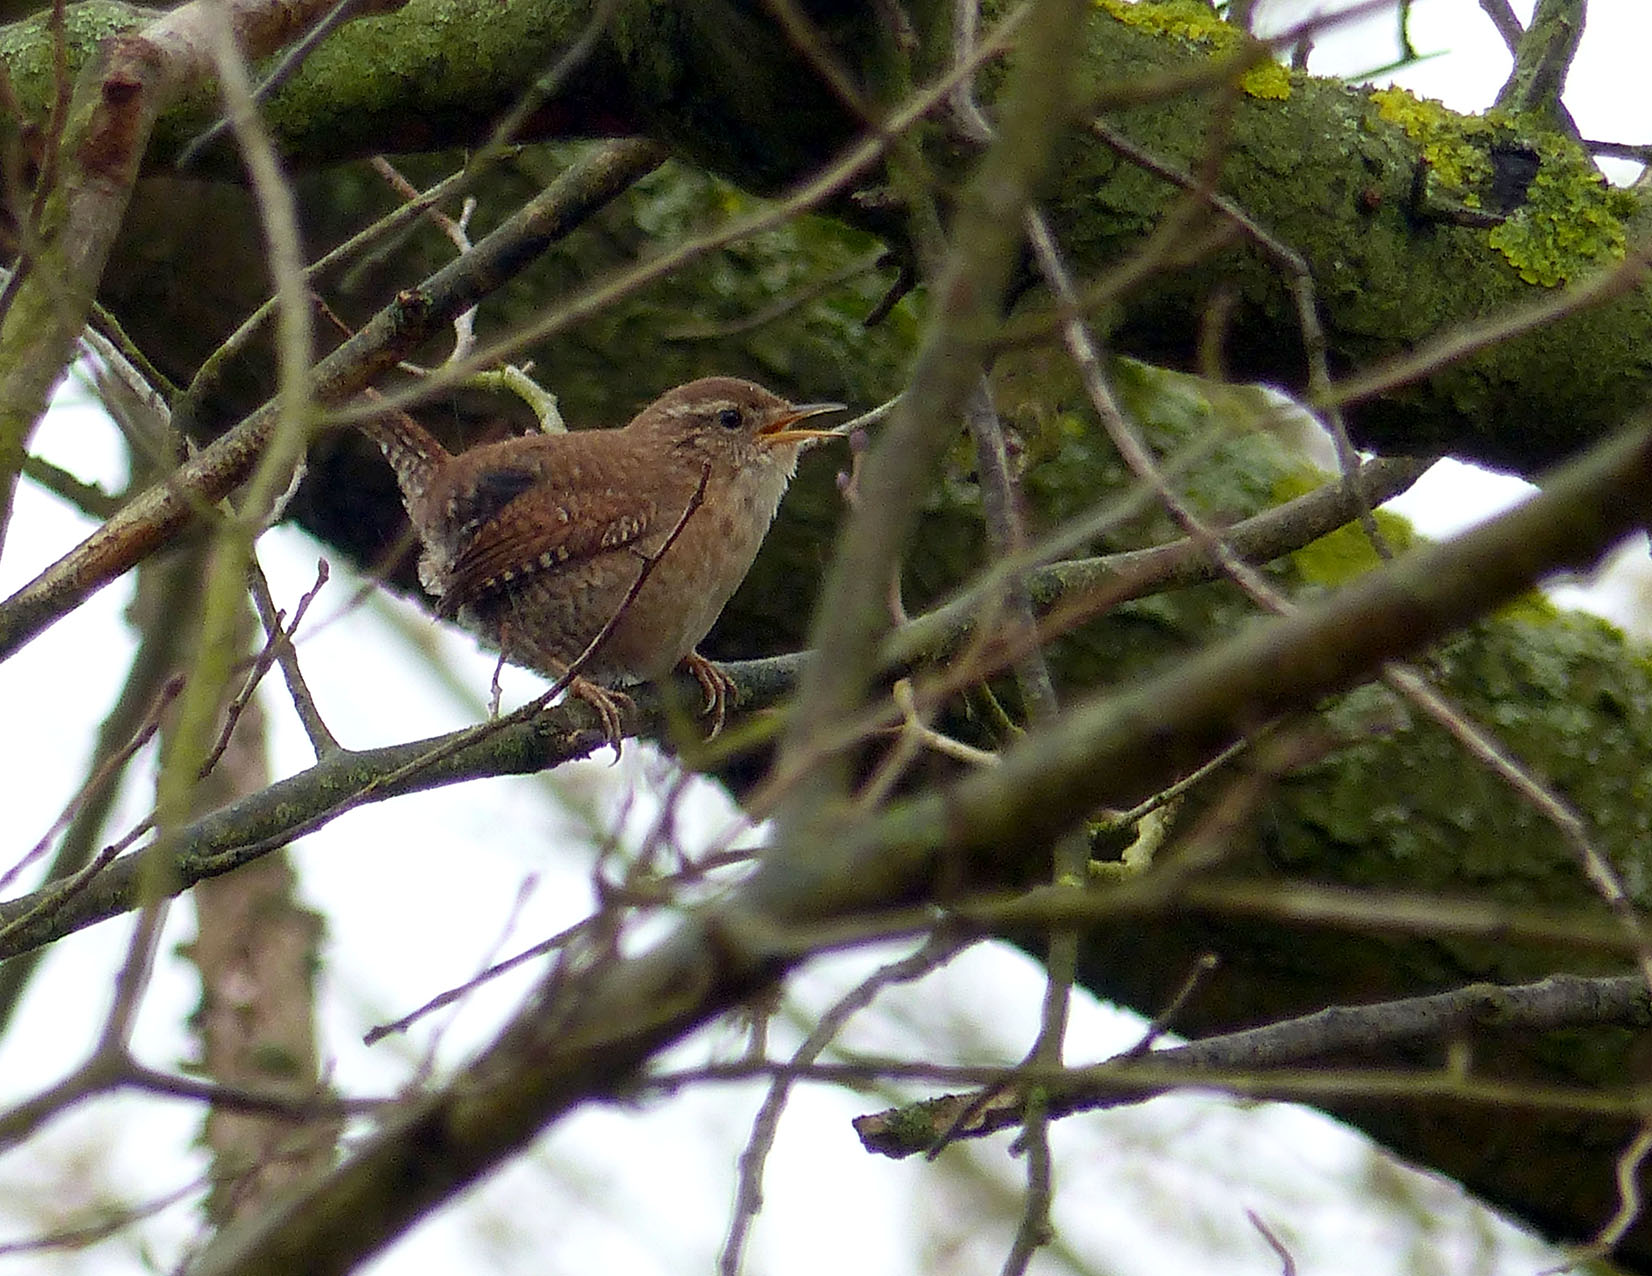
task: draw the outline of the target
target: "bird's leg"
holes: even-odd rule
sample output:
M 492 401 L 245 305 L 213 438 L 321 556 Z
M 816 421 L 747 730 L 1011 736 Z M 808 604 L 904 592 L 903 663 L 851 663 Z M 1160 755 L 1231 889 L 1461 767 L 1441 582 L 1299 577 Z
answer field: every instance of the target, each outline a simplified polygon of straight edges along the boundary
M 499 622 L 500 666 L 495 669 L 495 696 L 499 671 L 507 658 L 524 663 L 559 682 L 566 680 L 566 693 L 585 701 L 598 713 L 607 743 L 613 748 L 616 763 L 619 757 L 622 738 L 622 712 L 635 706 L 629 695 L 603 687 L 575 671 L 576 666 L 544 651 L 531 641 L 531 631 L 524 626 L 516 626 L 508 616 Z
M 498 719 L 502 698 L 502 684 L 501 679 L 506 660 L 505 652 L 501 650 L 495 665 L 490 685 L 489 720 Z
M 727 705 L 730 694 L 736 690 L 734 680 L 718 665 L 692 649 L 681 663 L 698 681 L 707 698 L 701 713 L 712 717 L 712 726 L 707 738 L 714 739 L 720 732 L 725 722 Z

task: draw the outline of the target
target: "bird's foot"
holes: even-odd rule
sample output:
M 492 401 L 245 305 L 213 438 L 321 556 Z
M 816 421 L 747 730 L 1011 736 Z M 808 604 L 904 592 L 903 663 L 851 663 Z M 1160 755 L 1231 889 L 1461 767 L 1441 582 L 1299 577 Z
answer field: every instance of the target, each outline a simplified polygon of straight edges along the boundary
M 712 717 L 712 724 L 707 739 L 715 739 L 725 724 L 728 701 L 736 686 L 732 678 L 717 664 L 693 650 L 681 662 L 699 683 L 706 697 L 701 714 Z
M 582 676 L 576 676 L 569 683 L 567 691 L 593 707 L 600 719 L 607 743 L 613 748 L 617 762 L 623 737 L 622 724 L 622 713 L 635 707 L 632 698 L 624 693 L 603 687 Z

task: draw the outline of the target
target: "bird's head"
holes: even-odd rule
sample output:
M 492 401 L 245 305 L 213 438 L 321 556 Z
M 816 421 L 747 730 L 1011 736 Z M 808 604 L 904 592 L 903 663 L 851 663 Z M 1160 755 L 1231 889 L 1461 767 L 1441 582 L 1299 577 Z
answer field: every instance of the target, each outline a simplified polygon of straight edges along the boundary
M 708 377 L 674 388 L 644 409 L 627 428 L 656 435 L 665 448 L 739 470 L 752 466 L 779 467 L 789 475 L 802 448 L 837 434 L 833 430 L 802 427 L 800 423 L 844 408 L 836 403 L 795 404 L 750 381 L 728 377 Z

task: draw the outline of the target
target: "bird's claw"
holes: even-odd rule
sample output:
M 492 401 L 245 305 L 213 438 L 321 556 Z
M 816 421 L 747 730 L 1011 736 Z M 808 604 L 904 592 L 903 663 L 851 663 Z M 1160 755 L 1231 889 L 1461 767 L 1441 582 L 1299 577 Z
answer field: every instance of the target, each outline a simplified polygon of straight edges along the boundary
M 730 696 L 737 690 L 734 681 L 718 664 L 691 650 L 682 662 L 699 683 L 706 696 L 702 714 L 712 717 L 712 724 L 707 739 L 715 739 L 725 724 L 727 707 Z
M 617 763 L 623 736 L 622 713 L 635 707 L 632 698 L 624 693 L 603 687 L 584 677 L 576 676 L 569 682 L 568 692 L 592 706 L 600 719 L 606 741 L 613 749 Z

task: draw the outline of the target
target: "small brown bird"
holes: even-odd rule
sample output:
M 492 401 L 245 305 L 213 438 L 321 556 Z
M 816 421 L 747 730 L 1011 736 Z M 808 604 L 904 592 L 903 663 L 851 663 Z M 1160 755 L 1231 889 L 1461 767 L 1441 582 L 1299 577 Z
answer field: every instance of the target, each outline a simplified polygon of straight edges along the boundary
M 651 403 L 624 428 L 522 436 L 453 454 L 404 413 L 375 418 L 361 426 L 389 459 L 423 549 L 419 575 L 445 615 L 455 616 L 515 662 L 559 679 L 611 623 L 569 688 L 598 709 L 611 742 L 619 741 L 621 696 L 604 688 L 660 678 L 684 663 L 704 688 L 714 736 L 721 727 L 731 683 L 725 673 L 695 650 L 749 570 L 794 472 L 800 451 L 833 431 L 794 428 L 803 420 L 842 409 L 840 404 L 793 404 L 752 382 L 716 376 L 681 385 Z

